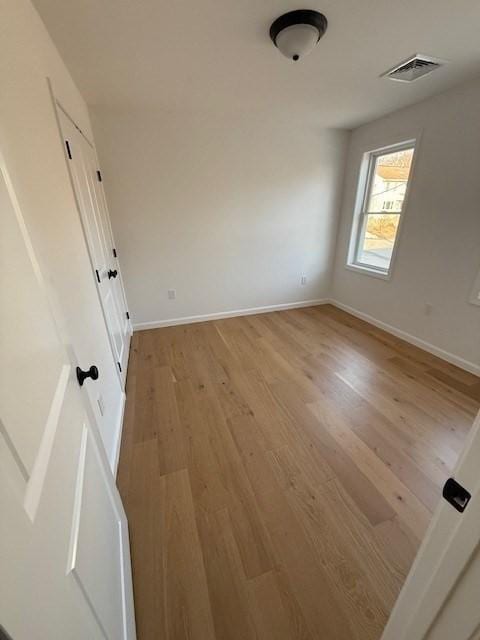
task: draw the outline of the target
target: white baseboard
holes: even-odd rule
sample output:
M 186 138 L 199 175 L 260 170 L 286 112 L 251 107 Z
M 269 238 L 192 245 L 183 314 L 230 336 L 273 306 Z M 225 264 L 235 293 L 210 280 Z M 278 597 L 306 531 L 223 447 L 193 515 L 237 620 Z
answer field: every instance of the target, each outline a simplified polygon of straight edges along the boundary
M 201 315 L 181 317 L 149 322 L 133 324 L 134 331 L 138 331 L 178 325 L 196 323 L 225 318 L 265 313 L 282 310 L 321 305 L 329 303 L 329 299 L 316 299 L 258 307 L 241 309 Z
M 122 392 L 121 400 L 119 409 L 118 413 L 117 422 L 115 427 L 114 446 L 111 455 L 110 464 L 114 478 L 116 478 L 119 460 L 122 437 L 123 427 L 123 423 L 126 400 L 126 393 Z
M 404 331 L 394 326 L 390 325 L 354 308 L 344 304 L 334 299 L 326 301 L 350 314 L 359 318 L 424 350 L 450 363 L 475 375 L 480 376 L 480 366 L 472 362 L 466 360 L 454 354 L 444 350 L 426 341 Z

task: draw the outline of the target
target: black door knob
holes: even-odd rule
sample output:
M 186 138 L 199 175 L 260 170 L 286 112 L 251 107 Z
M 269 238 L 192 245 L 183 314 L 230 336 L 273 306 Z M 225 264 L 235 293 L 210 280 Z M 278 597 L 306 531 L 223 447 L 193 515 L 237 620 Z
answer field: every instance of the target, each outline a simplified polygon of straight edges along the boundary
M 90 378 L 93 380 L 97 380 L 99 376 L 98 368 L 96 366 L 92 365 L 88 370 L 84 371 L 78 366 L 76 368 L 76 373 L 78 382 L 80 386 L 83 386 L 85 379 Z
M 109 279 L 114 278 L 116 278 L 118 274 L 117 270 L 108 270 L 108 277 Z

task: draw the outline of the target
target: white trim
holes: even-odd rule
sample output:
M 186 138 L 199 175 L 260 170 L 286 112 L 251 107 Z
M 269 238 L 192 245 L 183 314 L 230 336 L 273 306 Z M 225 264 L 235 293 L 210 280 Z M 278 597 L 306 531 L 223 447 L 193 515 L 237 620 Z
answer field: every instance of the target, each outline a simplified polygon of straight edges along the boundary
M 444 350 L 432 344 L 402 330 L 396 327 L 383 322 L 363 312 L 331 298 L 330 303 L 352 315 L 359 318 L 420 348 L 450 363 L 475 375 L 480 376 L 480 366 L 474 363 L 464 359 L 450 352 Z
M 124 415 L 126 400 L 126 393 L 122 392 L 121 400 L 119 409 L 117 422 L 115 430 L 114 440 L 114 444 L 109 461 L 110 467 L 112 471 L 113 477 L 116 478 L 117 474 L 120 453 L 123 429 L 123 425 Z
M 372 267 L 361 266 L 361 265 L 354 263 L 347 263 L 345 266 L 346 269 L 357 272 L 369 275 L 378 278 L 385 280 L 391 280 L 391 272 L 377 270 Z
M 328 304 L 330 300 L 326 298 L 287 303 L 242 309 L 192 316 L 185 316 L 177 318 L 140 323 L 134 323 L 133 326 L 134 331 L 138 331 L 200 322 L 233 317 L 259 314 L 282 310 L 306 307 Z
M 124 623 L 124 638 L 127 640 L 136 640 L 136 630 L 132 580 L 132 569 L 129 539 L 128 523 L 124 513 L 119 521 L 120 537 L 120 541 L 122 552 L 121 574 L 122 588 Z

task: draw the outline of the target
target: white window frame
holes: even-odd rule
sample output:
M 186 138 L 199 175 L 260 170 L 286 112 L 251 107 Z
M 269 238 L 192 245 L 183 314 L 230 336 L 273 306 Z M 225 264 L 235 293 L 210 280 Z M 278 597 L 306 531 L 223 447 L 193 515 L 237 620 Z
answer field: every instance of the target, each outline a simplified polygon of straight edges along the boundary
M 414 165 L 417 152 L 417 139 L 415 138 L 368 151 L 363 156 L 358 185 L 356 204 L 351 231 L 349 248 L 346 267 L 355 271 L 383 279 L 390 279 L 398 248 L 403 220 L 406 213 L 409 195 L 413 178 Z M 399 214 L 399 222 L 388 270 L 357 261 L 361 242 L 363 238 L 368 214 L 367 208 L 373 182 L 376 161 L 379 156 L 413 148 L 413 155 L 402 208 Z

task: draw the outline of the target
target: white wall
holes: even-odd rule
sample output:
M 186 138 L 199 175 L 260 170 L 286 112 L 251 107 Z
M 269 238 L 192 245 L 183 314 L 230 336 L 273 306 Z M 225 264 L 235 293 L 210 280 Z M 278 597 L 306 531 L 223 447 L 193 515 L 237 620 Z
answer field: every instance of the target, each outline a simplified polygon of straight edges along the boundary
M 112 221 L 134 324 L 320 298 L 328 296 L 347 133 L 333 130 L 313 129 L 299 122 L 275 121 L 275 110 L 272 104 L 272 118 L 265 119 L 254 113 L 236 114 L 151 113 L 121 114 L 93 110 L 93 120 Z M 176 289 L 177 300 L 167 300 L 167 289 Z M 300 286 L 301 274 L 307 275 L 307 286 Z
M 480 307 L 468 302 L 480 264 L 480 81 L 477 80 L 356 129 L 352 134 L 349 148 L 343 201 L 336 253 L 332 295 L 335 300 L 410 334 L 478 367 L 480 363 Z M 392 143 L 409 139 L 420 135 L 411 189 L 392 277 L 387 281 L 351 271 L 345 267 L 360 166 L 364 152 Z M 431 315 L 425 313 L 425 303 L 433 305 Z
M 64 323 L 64 336 L 84 369 L 95 363 L 101 372 L 96 389 L 103 395 L 106 411 L 102 418 L 97 407 L 93 407 L 108 453 L 112 460 L 122 398 L 112 355 L 70 181 L 62 143 L 46 78 L 51 79 L 57 97 L 83 130 L 92 135 L 86 106 L 36 12 L 28 0 L 0 0 L 0 151 L 3 155 L 45 280 Z M 33 332 L 36 318 L 31 318 Z

